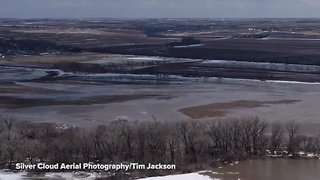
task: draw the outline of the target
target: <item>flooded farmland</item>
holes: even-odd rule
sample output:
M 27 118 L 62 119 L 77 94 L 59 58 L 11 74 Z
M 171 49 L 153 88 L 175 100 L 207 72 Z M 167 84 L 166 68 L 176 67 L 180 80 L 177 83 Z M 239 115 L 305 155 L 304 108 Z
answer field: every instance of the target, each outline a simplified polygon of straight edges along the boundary
M 320 84 L 316 82 L 304 82 L 250 79 L 206 77 L 188 77 L 176 75 L 162 75 L 119 73 L 92 73 L 64 71 L 58 69 L 11 67 L 1 68 L 0 107 L 0 113 L 7 116 L 13 116 L 35 122 L 57 122 L 69 126 L 94 127 L 95 125 L 104 124 L 119 119 L 149 121 L 155 118 L 161 121 L 174 121 L 196 119 L 205 119 L 210 120 L 257 116 L 267 121 L 300 121 L 305 131 L 316 134 L 320 126 L 317 117 L 320 117 L 320 113 L 317 109 L 319 100 Z M 112 64 L 122 58 L 125 65 L 132 61 L 151 66 L 147 62 L 168 60 L 168 58 L 154 57 L 112 55 L 105 59 L 91 62 L 93 64 L 111 61 Z M 173 62 L 185 62 L 189 59 L 174 59 Z M 277 65 L 271 67 L 267 64 L 261 64 L 265 68 L 273 68 Z M 221 65 L 225 61 L 216 61 Z M 227 62 L 227 66 L 233 65 Z M 278 68 L 284 68 L 282 64 Z M 243 67 L 248 64 L 242 63 Z M 298 64 L 292 67 L 297 68 Z M 91 63 L 87 61 L 83 64 Z M 313 66 L 309 68 L 318 68 Z

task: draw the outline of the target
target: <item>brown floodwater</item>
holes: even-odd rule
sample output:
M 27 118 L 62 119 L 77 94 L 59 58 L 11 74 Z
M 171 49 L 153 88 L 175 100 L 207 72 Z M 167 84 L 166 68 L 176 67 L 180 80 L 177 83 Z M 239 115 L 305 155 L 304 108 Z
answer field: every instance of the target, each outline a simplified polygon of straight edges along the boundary
M 213 176 L 222 180 L 320 180 L 320 160 L 314 159 L 301 159 L 297 160 L 287 159 L 267 159 L 265 160 L 254 160 L 242 162 L 238 164 L 234 165 L 229 165 L 220 169 L 215 170 L 218 174 Z

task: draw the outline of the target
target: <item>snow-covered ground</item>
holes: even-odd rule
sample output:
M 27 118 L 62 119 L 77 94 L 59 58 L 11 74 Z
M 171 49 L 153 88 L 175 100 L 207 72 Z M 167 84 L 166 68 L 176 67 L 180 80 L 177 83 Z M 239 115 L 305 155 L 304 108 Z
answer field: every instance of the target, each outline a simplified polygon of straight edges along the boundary
M 82 172 L 74 173 L 48 173 L 41 175 L 35 175 L 29 174 L 26 172 L 20 172 L 16 173 L 3 171 L 0 171 L 0 180 L 13 180 L 34 179 L 40 178 L 41 179 L 46 179 L 50 180 L 50 179 L 54 180 L 58 179 L 65 180 L 94 180 L 98 178 L 100 178 L 107 177 L 97 173 L 80 173 Z
M 24 175 L 23 177 L 24 173 L 12 173 L 0 172 L 0 179 L 3 180 L 16 180 L 23 179 Z
M 205 60 L 201 62 L 204 65 L 209 65 L 207 66 L 214 65 L 219 65 L 224 67 L 235 68 L 255 68 L 268 70 L 285 71 L 304 72 L 319 72 L 320 70 L 320 66 L 314 65 L 307 65 L 291 64 L 279 63 L 259 62 L 241 61 L 221 60 Z
M 178 46 L 174 46 L 174 48 L 182 48 L 195 47 L 200 47 L 204 45 L 202 44 L 194 44 L 190 45 L 184 45 Z
M 33 175 L 33 176 L 24 172 L 14 173 L 12 172 L 0 171 L 0 180 L 17 180 L 33 178 L 49 179 L 74 180 L 95 180 L 93 179 L 107 177 L 97 173 L 47 173 L 44 175 Z M 219 179 L 208 177 L 210 176 L 201 175 L 200 172 L 196 172 L 198 173 L 194 173 L 175 175 L 171 175 L 159 177 L 154 177 L 138 179 L 141 180 L 219 180 Z
M 190 173 L 188 174 L 172 175 L 165 176 L 159 177 L 154 177 L 139 179 L 140 180 L 220 180 L 218 179 L 214 179 L 208 176 L 202 175 L 198 173 Z

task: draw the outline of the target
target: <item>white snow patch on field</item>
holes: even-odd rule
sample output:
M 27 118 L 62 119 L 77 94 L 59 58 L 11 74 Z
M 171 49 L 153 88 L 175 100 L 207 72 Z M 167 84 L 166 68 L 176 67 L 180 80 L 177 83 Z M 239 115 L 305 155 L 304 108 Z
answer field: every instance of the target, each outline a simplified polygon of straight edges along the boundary
M 147 60 L 160 61 L 164 59 L 165 58 L 154 56 L 146 56 L 138 57 L 140 56 L 136 57 L 130 57 L 127 59 L 132 60 Z
M 25 174 L 26 173 L 10 173 L 0 172 L 0 180 L 16 180 L 23 179 L 23 178 Z
M 47 173 L 44 175 L 33 175 L 31 176 L 27 174 L 29 173 L 23 172 L 14 173 L 12 172 L 6 172 L 0 171 L 0 180 L 12 180 L 31 179 L 39 179 L 37 178 L 44 179 L 48 179 L 75 180 L 94 180 L 98 178 L 100 178 L 107 177 L 97 173 Z
M 200 47 L 204 45 L 202 44 L 194 44 L 190 45 L 184 45 L 178 46 L 174 46 L 174 48 L 182 48 L 195 47 Z
M 208 176 L 202 175 L 201 175 L 198 173 L 188 173 L 190 174 L 173 175 L 166 176 L 160 177 L 154 177 L 139 179 L 140 180 L 220 180 L 218 179 L 213 179 Z

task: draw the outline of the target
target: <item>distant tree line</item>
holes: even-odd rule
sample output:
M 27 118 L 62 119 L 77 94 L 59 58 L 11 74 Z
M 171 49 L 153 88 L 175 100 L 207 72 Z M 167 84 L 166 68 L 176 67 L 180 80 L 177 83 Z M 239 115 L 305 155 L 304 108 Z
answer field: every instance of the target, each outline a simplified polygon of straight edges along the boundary
M 14 169 L 15 162 L 23 162 L 34 164 L 38 162 L 59 163 L 90 162 L 105 163 L 114 162 L 163 163 L 174 163 L 179 167 L 198 164 L 208 164 L 212 165 L 216 164 L 266 156 L 267 152 L 274 154 L 287 151 L 287 154 L 294 157 L 301 151 L 320 154 L 320 136 L 308 136 L 301 134 L 299 124 L 293 122 L 287 123 L 274 123 L 270 124 L 255 117 L 236 119 L 232 120 L 161 122 L 157 121 L 141 122 L 137 121 L 131 122 L 124 120 L 118 120 L 105 125 L 101 125 L 92 130 L 77 128 L 59 128 L 55 125 L 51 124 L 38 124 L 18 121 L 14 118 L 6 117 L 2 117 L 0 125 L 0 167 L 5 168 Z
M 7 56 L 24 55 L 39 55 L 43 53 L 49 53 L 47 54 L 56 53 L 80 53 L 82 50 L 79 48 L 65 45 L 61 45 L 51 42 L 42 40 L 24 39 L 1 39 L 0 37 L 0 53 Z

